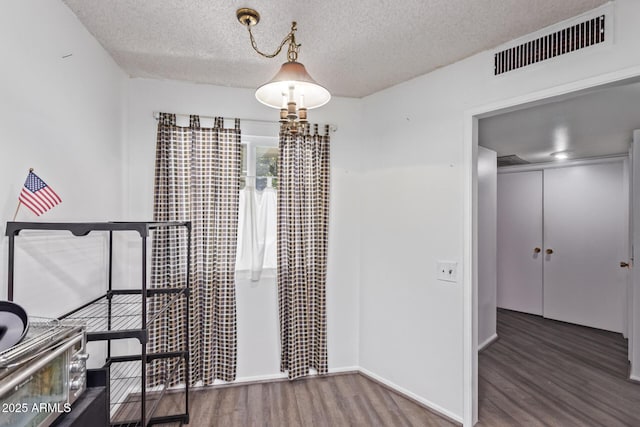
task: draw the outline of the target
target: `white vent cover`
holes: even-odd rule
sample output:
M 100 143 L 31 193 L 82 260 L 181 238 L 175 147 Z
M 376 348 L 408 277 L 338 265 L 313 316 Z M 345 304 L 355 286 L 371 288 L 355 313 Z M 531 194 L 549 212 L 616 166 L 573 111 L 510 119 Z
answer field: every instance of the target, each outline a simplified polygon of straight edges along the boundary
M 502 49 L 494 54 L 494 75 L 498 75 L 566 54 L 595 45 L 602 44 L 608 40 L 610 32 L 606 25 L 610 23 L 601 7 L 589 13 L 590 17 L 583 15 L 550 27 L 527 37 L 526 41 L 520 38 L 518 44 Z M 592 15 L 597 12 L 596 16 Z

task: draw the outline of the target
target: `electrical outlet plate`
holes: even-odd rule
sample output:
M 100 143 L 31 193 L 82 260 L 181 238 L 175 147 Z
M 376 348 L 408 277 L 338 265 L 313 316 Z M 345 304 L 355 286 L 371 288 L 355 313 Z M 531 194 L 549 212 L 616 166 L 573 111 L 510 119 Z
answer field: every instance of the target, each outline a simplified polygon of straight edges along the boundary
M 457 282 L 457 262 L 442 261 L 438 261 L 436 265 L 437 271 L 437 279 L 442 281 L 453 282 Z

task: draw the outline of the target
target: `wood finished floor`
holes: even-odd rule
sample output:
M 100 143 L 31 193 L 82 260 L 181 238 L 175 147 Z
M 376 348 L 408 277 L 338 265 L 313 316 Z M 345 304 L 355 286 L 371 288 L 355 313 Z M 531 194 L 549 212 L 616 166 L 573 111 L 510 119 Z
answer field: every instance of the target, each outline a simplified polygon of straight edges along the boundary
M 479 427 L 533 426 L 575 427 L 598 426 L 640 426 L 640 384 L 628 382 L 627 343 L 619 334 L 553 321 L 536 316 L 504 310 L 498 310 L 498 340 L 479 354 Z M 452 426 L 456 425 L 359 374 L 345 374 L 303 380 L 265 383 L 199 390 L 191 393 L 190 426 L 252 427 L 257 426 L 331 426 Z
M 479 354 L 479 426 L 560 426 L 564 427 L 581 426 L 640 426 L 640 385 L 628 380 L 627 343 L 620 334 L 573 325 L 506 310 L 498 310 L 498 341 Z
M 200 390 L 190 393 L 190 426 L 242 427 L 267 426 L 279 427 L 318 426 L 334 427 L 347 426 L 384 426 L 423 427 L 436 426 L 448 427 L 457 425 L 365 377 L 356 373 L 351 373 L 291 381 L 271 382 Z

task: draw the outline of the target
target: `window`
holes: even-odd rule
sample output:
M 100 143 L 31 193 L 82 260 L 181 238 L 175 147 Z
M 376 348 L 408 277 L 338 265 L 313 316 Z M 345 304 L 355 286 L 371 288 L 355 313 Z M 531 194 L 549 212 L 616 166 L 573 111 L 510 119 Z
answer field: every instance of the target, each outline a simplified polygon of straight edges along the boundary
M 277 146 L 267 145 L 259 145 L 249 142 L 243 142 L 241 147 L 242 163 L 242 167 L 241 188 L 245 188 L 247 182 L 247 178 L 255 182 L 255 188 L 260 192 L 270 185 L 277 190 L 277 165 L 279 150 Z
M 255 160 L 256 189 L 260 191 L 264 190 L 266 187 L 270 186 L 277 189 L 277 164 L 279 152 L 278 147 L 260 146 L 255 148 Z
M 277 166 L 279 150 L 275 139 L 263 138 L 270 141 L 243 141 L 242 150 L 242 172 L 239 211 L 238 236 L 238 244 L 236 264 L 236 270 L 241 278 L 249 276 L 253 282 L 261 279 L 263 270 L 271 272 L 275 271 L 277 264 L 276 242 L 277 214 Z

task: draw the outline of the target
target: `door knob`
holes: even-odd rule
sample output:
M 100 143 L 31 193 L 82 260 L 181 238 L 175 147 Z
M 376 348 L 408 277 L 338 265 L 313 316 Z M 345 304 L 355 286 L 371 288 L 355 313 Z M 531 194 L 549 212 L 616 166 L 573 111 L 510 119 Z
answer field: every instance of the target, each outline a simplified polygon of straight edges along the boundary
M 547 255 L 549 255 L 553 254 L 554 250 L 553 252 L 553 249 L 548 249 L 545 251 Z
M 629 263 L 623 261 L 621 262 L 620 263 L 620 267 L 623 268 L 628 268 L 630 267 Z
M 534 248 L 534 253 L 538 254 L 539 253 L 541 252 L 541 248 L 537 247 Z

